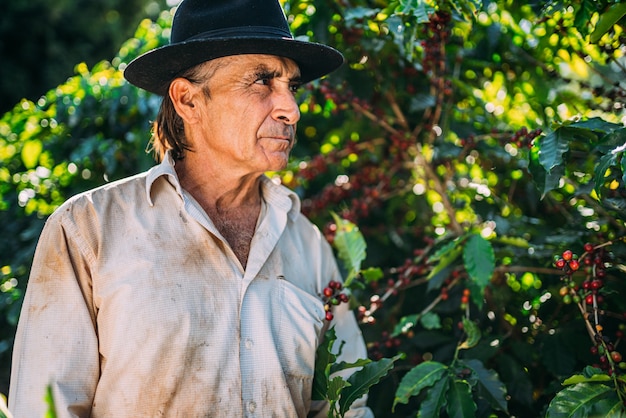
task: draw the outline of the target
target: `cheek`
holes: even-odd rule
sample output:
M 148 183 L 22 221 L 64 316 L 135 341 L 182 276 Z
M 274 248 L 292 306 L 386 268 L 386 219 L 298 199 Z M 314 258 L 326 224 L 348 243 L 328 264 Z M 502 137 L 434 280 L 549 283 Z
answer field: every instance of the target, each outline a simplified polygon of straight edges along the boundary
M 250 104 L 237 110 L 233 115 L 236 122 L 240 129 L 250 131 L 250 130 L 259 131 L 264 125 L 266 126 L 274 121 L 271 117 L 271 107 L 266 105 L 262 102 L 258 104 Z

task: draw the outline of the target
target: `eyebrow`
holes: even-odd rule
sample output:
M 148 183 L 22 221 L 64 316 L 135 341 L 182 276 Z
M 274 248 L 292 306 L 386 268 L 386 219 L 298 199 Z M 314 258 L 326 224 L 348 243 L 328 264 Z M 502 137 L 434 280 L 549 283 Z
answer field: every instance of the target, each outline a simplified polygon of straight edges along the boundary
M 264 64 L 260 64 L 255 68 L 254 72 L 255 76 L 265 78 L 280 78 L 283 74 L 281 70 L 273 70 Z M 300 83 L 301 79 L 299 72 L 289 79 L 290 82 Z

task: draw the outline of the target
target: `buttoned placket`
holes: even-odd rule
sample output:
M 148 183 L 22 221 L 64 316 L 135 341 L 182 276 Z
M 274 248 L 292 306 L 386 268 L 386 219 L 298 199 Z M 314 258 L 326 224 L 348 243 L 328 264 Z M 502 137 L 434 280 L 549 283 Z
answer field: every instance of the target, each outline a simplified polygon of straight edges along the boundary
M 251 291 L 250 286 L 254 280 L 269 282 L 274 279 L 259 273 L 275 248 L 282 232 L 286 226 L 287 216 L 284 212 L 268 210 L 264 212 L 251 243 L 247 266 L 242 281 L 242 298 L 240 302 L 240 328 L 241 336 L 240 359 L 242 379 L 242 397 L 245 407 L 245 417 L 264 416 L 263 407 L 259 408 L 262 404 L 263 394 L 263 388 L 257 382 L 256 375 L 262 376 L 261 370 L 265 365 L 263 359 L 263 345 L 271 340 L 268 335 L 261 335 L 260 332 L 269 332 L 269 330 L 258 330 L 253 321 L 254 315 L 272 315 L 271 307 L 266 307 L 265 312 L 251 312 L 246 304 L 246 292 Z
M 275 248 L 287 222 L 287 212 L 280 210 L 261 210 L 261 217 L 251 243 L 246 269 L 243 271 L 241 264 L 227 242 L 219 232 L 211 220 L 188 192 L 183 191 L 184 206 L 187 213 L 199 222 L 209 232 L 220 239 L 229 250 L 229 258 L 241 274 L 236 277 L 240 280 L 239 319 L 239 353 L 241 380 L 241 393 L 245 417 L 263 416 L 263 408 L 258 408 L 263 397 L 261 385 L 255 383 L 255 374 L 263 375 L 259 369 L 263 367 L 262 348 L 259 350 L 256 339 L 260 339 L 264 342 L 268 340 L 268 335 L 259 335 L 252 321 L 245 320 L 249 315 L 254 316 L 255 312 L 247 312 L 245 302 L 246 294 L 253 280 L 269 280 L 268 276 L 259 276 L 259 273 Z M 271 307 L 264 312 L 255 313 L 265 315 L 271 314 Z M 277 273 L 277 278 L 285 278 L 281 274 Z

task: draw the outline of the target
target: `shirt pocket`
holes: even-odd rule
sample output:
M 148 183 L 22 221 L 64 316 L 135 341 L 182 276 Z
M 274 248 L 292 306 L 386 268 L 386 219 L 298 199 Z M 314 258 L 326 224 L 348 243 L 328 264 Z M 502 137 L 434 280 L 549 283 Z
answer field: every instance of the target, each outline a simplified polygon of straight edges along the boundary
M 278 341 L 280 341 L 278 349 L 282 359 L 285 373 L 293 377 L 312 378 L 314 372 L 315 354 L 324 325 L 325 312 L 323 302 L 316 297 L 302 290 L 285 279 L 279 281 L 279 295 L 280 317 L 277 323 L 279 335 Z

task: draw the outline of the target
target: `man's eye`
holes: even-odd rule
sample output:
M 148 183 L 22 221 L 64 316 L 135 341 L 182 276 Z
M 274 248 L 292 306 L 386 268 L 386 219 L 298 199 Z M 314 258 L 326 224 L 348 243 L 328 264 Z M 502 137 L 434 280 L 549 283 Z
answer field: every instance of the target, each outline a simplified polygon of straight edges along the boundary
M 297 93 L 302 86 L 303 85 L 299 83 L 295 83 L 290 85 L 290 89 L 293 94 Z
M 255 84 L 266 85 L 266 86 L 270 85 L 271 79 L 268 77 L 259 77 L 255 82 Z

